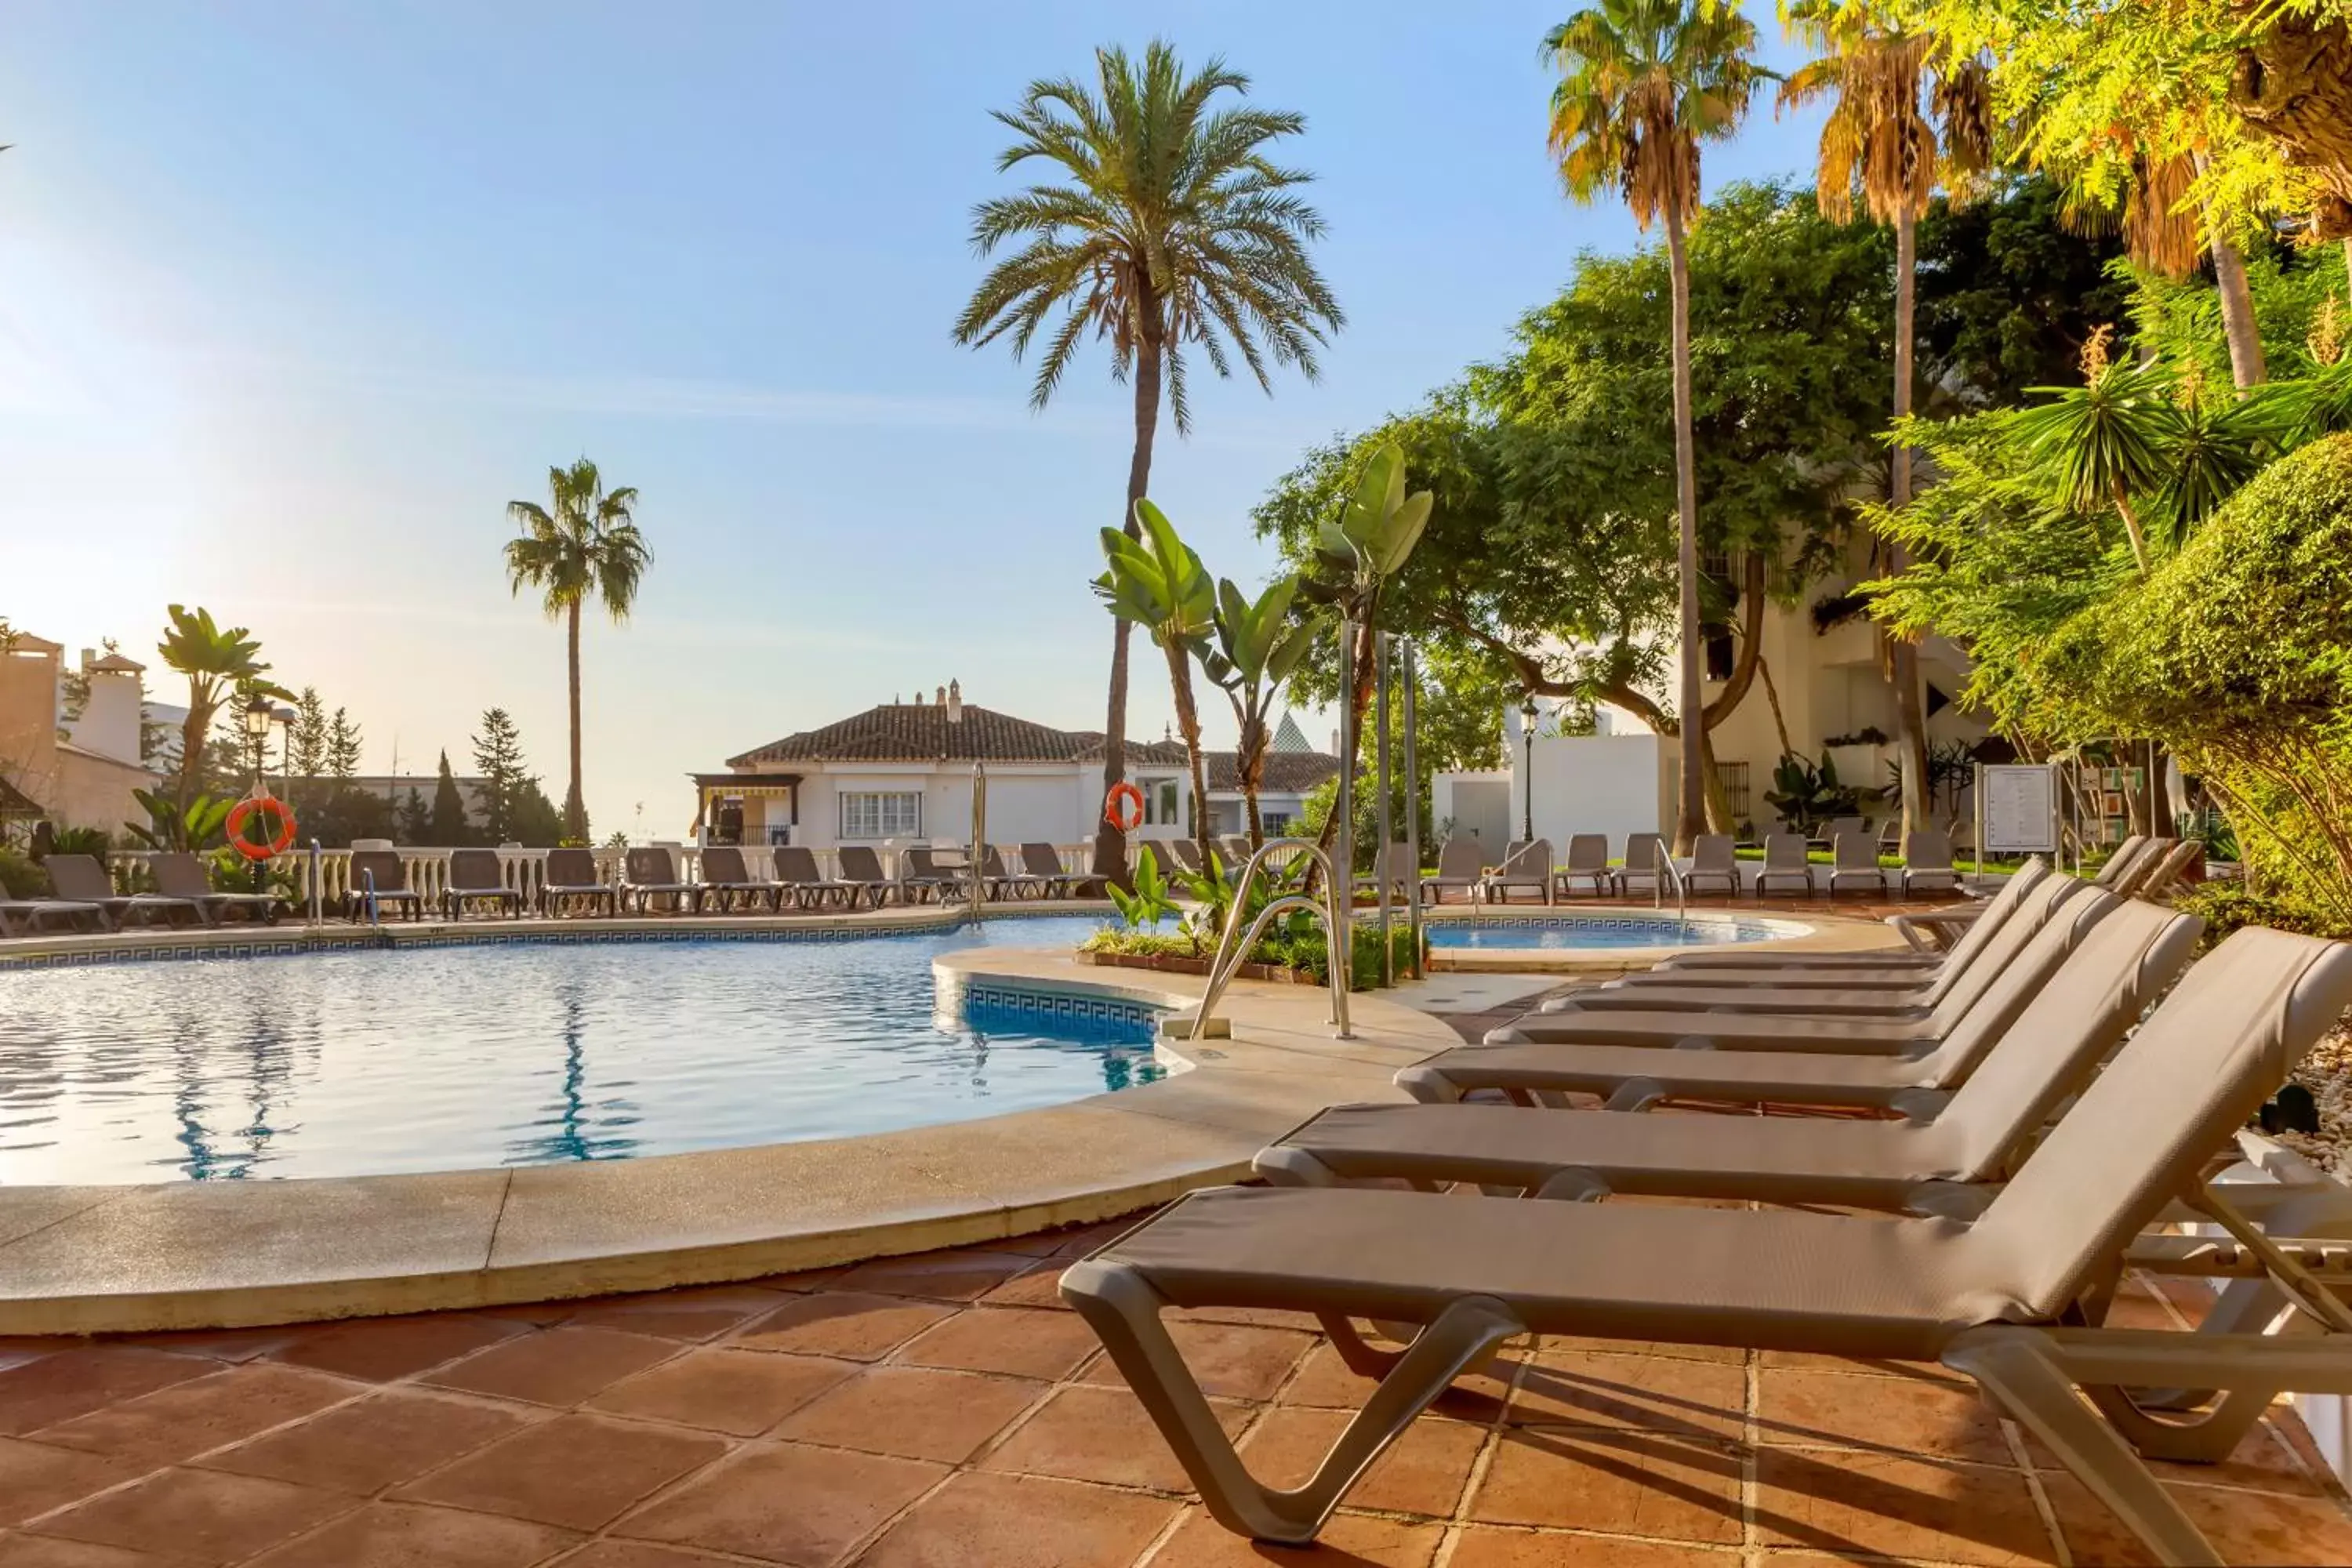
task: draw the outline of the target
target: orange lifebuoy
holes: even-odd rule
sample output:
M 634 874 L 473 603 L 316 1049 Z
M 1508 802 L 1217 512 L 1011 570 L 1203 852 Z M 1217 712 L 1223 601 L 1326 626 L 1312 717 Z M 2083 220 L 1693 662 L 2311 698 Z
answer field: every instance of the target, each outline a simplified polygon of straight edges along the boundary
M 1145 798 L 1140 789 L 1131 782 L 1121 782 L 1111 788 L 1106 796 L 1105 820 L 1122 832 L 1131 831 L 1141 825 L 1145 813 Z
M 230 810 L 225 825 L 229 844 L 248 861 L 263 861 L 286 852 L 293 845 L 297 831 L 296 819 L 289 806 L 265 793 L 240 799 Z M 257 813 L 268 812 L 275 826 L 266 843 L 247 839 L 243 829 Z

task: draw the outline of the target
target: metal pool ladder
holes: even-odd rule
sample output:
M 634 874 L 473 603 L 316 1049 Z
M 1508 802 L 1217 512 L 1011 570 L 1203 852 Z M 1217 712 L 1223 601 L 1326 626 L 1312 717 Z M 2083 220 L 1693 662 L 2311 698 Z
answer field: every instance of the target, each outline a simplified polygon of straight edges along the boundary
M 1654 884 L 1654 907 L 1662 909 L 1667 886 L 1671 884 L 1676 905 L 1678 920 L 1687 922 L 1687 890 L 1684 876 L 1664 839 L 1655 841 L 1655 855 L 1658 875 Z
M 1312 839 L 1284 837 L 1266 841 L 1250 858 L 1233 892 L 1232 904 L 1211 968 L 1199 1008 L 1192 1016 L 1177 1015 L 1163 1020 L 1162 1032 L 1171 1037 L 1198 1039 L 1230 1037 L 1230 1022 L 1216 1018 L 1214 1009 L 1225 988 L 1272 919 L 1297 908 L 1319 913 L 1326 927 L 1332 1024 L 1336 1038 L 1352 1039 L 1347 1003 L 1349 970 L 1347 900 L 1353 889 L 1344 889 L 1332 872 L 1332 860 Z M 1269 902 L 1243 935 L 1240 929 L 1247 898 L 1268 857 L 1280 849 L 1305 852 L 1321 870 L 1325 893 L 1322 900 L 1303 892 L 1282 895 Z

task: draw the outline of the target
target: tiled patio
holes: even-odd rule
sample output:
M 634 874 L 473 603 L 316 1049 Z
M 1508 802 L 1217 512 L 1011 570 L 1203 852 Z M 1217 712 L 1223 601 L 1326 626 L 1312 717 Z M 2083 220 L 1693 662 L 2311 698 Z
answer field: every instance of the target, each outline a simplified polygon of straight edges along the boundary
M 1205 1520 L 1134 1400 L 1053 1289 L 1058 1271 L 1099 1229 L 732 1286 L 567 1305 L 94 1342 L 0 1341 L 0 1568 L 165 1568 L 169 1565 L 715 1568 L 719 1563 L 1161 1568 L 1252 1562 L 1496 1568 L 1554 1563 L 1641 1568 L 1861 1557 L 1982 1564 L 2140 1560 L 2100 1507 L 1947 1376 L 1929 1369 L 1559 1339 L 1522 1347 L 1424 1420 L 1369 1476 L 1313 1553 L 1249 1547 Z M 1302 1319 L 1215 1311 L 1190 1316 L 1179 1338 L 1262 1473 L 1299 1475 L 1365 1392 Z M 2234 1563 L 2352 1562 L 2352 1521 L 2302 1456 L 2293 1420 L 2259 1430 L 2227 1467 L 2171 1471 L 2180 1497 Z M 2178 1322 L 2170 1307 L 2142 1289 L 2126 1300 L 2134 1320 Z

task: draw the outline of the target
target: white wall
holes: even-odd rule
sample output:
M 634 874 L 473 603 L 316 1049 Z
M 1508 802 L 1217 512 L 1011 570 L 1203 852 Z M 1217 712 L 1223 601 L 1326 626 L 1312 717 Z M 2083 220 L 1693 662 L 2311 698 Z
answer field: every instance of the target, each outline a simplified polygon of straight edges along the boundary
M 1502 771 L 1437 773 L 1433 778 L 1433 819 L 1442 838 L 1446 834 L 1446 825 L 1451 821 L 1455 831 L 1473 835 L 1499 860 L 1503 848 L 1517 834 L 1510 774 Z
M 1575 833 L 1604 833 L 1610 837 L 1612 854 L 1621 854 L 1631 833 L 1663 831 L 1669 759 L 1663 738 L 1646 733 L 1602 736 L 1537 736 L 1532 749 L 1534 836 L 1550 839 L 1556 854 L 1564 857 L 1569 838 Z M 1516 743 L 1509 752 L 1511 785 L 1509 835 L 1520 837 L 1527 800 L 1523 750 Z

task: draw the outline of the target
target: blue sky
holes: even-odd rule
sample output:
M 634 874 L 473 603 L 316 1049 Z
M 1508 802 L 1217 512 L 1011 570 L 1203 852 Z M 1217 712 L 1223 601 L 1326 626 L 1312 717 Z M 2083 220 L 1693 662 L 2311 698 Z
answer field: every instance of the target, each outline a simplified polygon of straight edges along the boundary
M 986 117 L 1035 77 L 1087 71 L 1097 43 L 1144 41 L 1088 5 L 378 5 L 14 0 L 0 69 L 0 616 L 75 648 L 110 635 L 151 660 L 167 601 L 200 603 L 259 634 L 280 678 L 349 707 L 364 726 L 370 770 L 458 761 L 482 708 L 513 711 L 534 764 L 561 795 L 562 637 L 503 584 L 504 502 L 543 494 L 545 468 L 587 452 L 615 482 L 636 484 L 656 561 L 630 626 L 588 630 L 586 792 L 599 832 L 680 833 L 691 805 L 683 773 L 783 734 L 959 677 L 970 700 L 1073 729 L 1098 727 L 1108 623 L 1084 588 L 1122 498 L 1129 447 L 1123 394 L 1089 353 L 1044 416 L 1026 410 L 1027 368 L 951 344 L 949 326 L 982 269 L 965 240 L 971 205 L 1011 184 L 992 170 L 1003 135 Z M 1191 5 L 1152 13 L 1188 59 L 1222 51 L 1265 102 L 1308 116 L 1286 157 L 1313 171 L 1330 232 L 1317 255 L 1349 317 L 1316 384 L 1195 385 L 1195 436 L 1160 438 L 1152 492 L 1218 573 L 1255 582 L 1271 564 L 1245 514 L 1308 444 L 1405 405 L 1506 345 L 1513 320 L 1562 285 L 1580 249 L 1624 250 L 1636 237 L 1622 207 L 1568 205 L 1544 155 L 1545 72 L 1534 46 L 1561 7 L 1500 0 L 1475 6 Z M 1809 170 L 1813 121 L 1775 121 L 1764 102 L 1738 142 L 1707 150 L 1707 184 Z M 1130 731 L 1158 735 L 1170 712 L 1162 681 L 1138 677 Z

